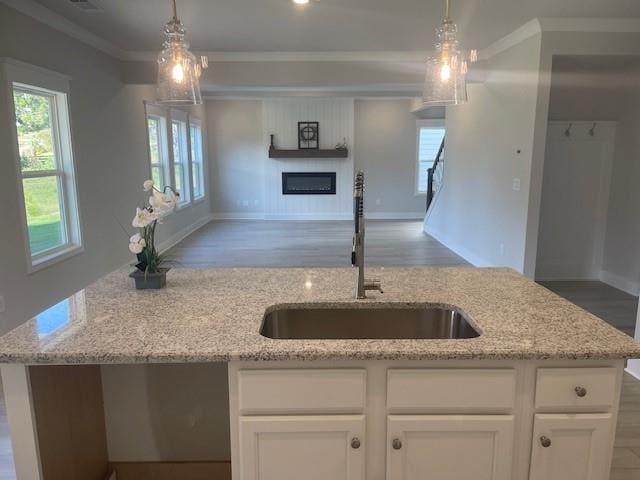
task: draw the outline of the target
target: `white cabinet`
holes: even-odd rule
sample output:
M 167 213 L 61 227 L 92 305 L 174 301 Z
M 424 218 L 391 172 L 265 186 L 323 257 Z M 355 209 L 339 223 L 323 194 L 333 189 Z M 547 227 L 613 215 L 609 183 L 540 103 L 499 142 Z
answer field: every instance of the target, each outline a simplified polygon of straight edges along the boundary
M 387 480 L 510 480 L 511 476 L 514 417 L 510 415 L 392 415 L 388 417 L 387 434 Z
M 529 480 L 609 480 L 609 474 L 613 428 L 613 414 L 535 414 L 530 476 Z
M 239 431 L 240 449 L 239 453 L 240 479 L 245 480 L 325 480 L 330 479 L 365 480 L 365 416 L 359 415 L 329 416 L 297 416 L 260 416 L 252 417 L 244 416 L 239 418 Z

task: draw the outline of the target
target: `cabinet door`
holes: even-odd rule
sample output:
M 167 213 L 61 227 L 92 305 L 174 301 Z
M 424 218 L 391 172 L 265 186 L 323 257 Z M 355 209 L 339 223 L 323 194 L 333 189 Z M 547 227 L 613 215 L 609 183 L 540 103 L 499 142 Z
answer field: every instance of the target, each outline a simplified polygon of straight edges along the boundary
M 365 419 L 363 415 L 351 415 L 349 416 L 295 416 L 239 417 L 240 450 L 240 480 L 325 480 L 330 479 L 365 480 Z
M 530 476 L 530 480 L 608 480 L 611 458 L 613 421 L 611 414 L 539 414 L 535 416 Z
M 397 415 L 388 417 L 387 441 L 388 445 L 387 480 L 511 480 L 514 417 L 510 415 L 482 416 L 471 415 Z

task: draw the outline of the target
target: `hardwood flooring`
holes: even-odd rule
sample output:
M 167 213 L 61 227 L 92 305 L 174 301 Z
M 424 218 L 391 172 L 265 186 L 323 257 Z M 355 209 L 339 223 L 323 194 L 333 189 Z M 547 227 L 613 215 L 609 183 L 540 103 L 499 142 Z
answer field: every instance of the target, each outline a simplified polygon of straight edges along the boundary
M 353 222 L 346 221 L 217 221 L 211 222 L 181 242 L 167 253 L 168 258 L 178 266 L 199 267 L 325 267 L 350 265 L 353 230 Z M 445 266 L 454 265 L 469 265 L 466 261 L 422 231 L 422 221 L 406 221 L 366 220 L 366 262 L 370 265 L 398 266 L 421 265 Z
M 284 221 L 216 221 L 208 224 L 178 244 L 167 253 L 176 266 L 196 267 L 275 267 L 296 266 L 303 267 L 346 266 L 350 264 L 350 257 L 353 227 L 351 222 L 313 221 L 290 222 Z M 442 266 L 469 265 L 466 261 L 429 236 L 422 234 L 422 221 L 377 221 L 367 220 L 367 265 L 427 265 Z M 638 299 L 599 282 L 543 282 L 544 286 L 600 317 L 622 331 L 632 334 L 637 308 Z M 640 382 L 629 375 L 625 375 L 615 446 L 611 480 L 640 480 Z M 15 480 L 6 416 L 0 385 L 0 480 Z

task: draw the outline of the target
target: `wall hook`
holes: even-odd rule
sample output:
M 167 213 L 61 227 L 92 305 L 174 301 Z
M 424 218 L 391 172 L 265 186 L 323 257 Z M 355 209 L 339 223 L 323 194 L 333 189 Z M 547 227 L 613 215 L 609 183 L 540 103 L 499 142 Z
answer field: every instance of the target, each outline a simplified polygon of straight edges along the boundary
M 591 137 L 594 137 L 595 133 L 596 125 L 598 125 L 594 122 L 592 127 L 588 132 Z
M 567 128 L 564 133 L 564 134 L 566 137 L 570 137 L 571 135 L 572 122 L 571 124 L 570 122 Z

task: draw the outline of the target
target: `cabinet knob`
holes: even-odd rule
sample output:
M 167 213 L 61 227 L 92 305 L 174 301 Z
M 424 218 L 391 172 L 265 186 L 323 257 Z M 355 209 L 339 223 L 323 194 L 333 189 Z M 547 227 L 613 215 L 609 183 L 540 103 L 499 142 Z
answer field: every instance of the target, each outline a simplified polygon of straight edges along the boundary
M 542 447 L 547 448 L 551 446 L 551 439 L 545 436 L 541 436 L 540 438 L 540 442 L 542 446 Z
M 354 449 L 359 449 L 361 445 L 359 438 L 355 437 L 351 440 L 351 447 Z
M 584 397 L 587 395 L 587 391 L 586 388 L 580 386 L 576 386 L 578 387 L 575 387 L 575 392 L 578 397 Z
M 402 448 L 402 442 L 400 439 L 396 438 L 392 440 L 392 445 L 393 449 L 398 450 Z

